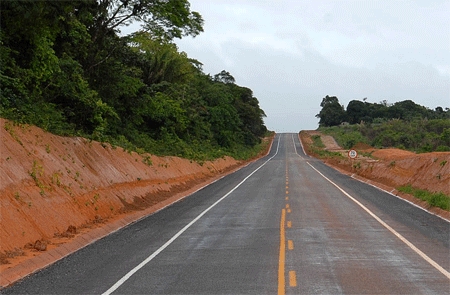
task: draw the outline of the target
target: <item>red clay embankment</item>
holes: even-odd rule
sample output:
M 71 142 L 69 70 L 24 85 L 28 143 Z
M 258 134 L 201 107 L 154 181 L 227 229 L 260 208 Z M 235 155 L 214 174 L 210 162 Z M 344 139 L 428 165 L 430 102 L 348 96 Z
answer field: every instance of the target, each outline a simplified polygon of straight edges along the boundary
M 338 146 L 332 137 L 322 134 L 317 131 L 302 131 L 299 136 L 307 151 L 311 150 L 307 147 L 312 144 L 311 135 L 320 135 L 323 142 L 327 150 L 341 153 L 343 157 L 331 157 L 322 159 L 325 163 L 363 180 L 389 191 L 422 207 L 432 212 L 450 220 L 450 212 L 430 206 L 424 202 L 412 196 L 397 191 L 395 188 L 410 184 L 412 187 L 427 190 L 431 192 L 441 192 L 450 196 L 450 152 L 437 152 L 418 154 L 412 152 L 394 148 L 382 149 L 376 149 L 367 145 L 359 144 L 352 148 L 358 152 L 358 157 L 352 160 L 347 157 L 347 151 Z
M 78 234 L 119 219 L 123 219 L 132 214 L 150 208 L 176 195 L 179 198 L 197 188 L 243 166 L 247 163 L 228 157 L 202 163 L 176 157 L 159 157 L 152 155 L 126 151 L 121 148 L 77 137 L 63 137 L 54 135 L 33 126 L 18 125 L 0 118 L 0 225 L 0 271 L 10 268 L 25 259 L 23 255 L 34 256 L 41 250 L 50 249 L 67 242 Z

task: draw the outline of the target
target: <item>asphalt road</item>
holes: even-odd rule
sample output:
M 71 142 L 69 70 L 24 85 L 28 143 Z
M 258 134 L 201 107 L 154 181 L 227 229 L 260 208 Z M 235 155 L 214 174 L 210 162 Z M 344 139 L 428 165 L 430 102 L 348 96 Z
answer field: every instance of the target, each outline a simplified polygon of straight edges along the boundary
M 296 134 L 281 134 L 276 136 L 269 155 L 232 174 L 227 176 L 192 195 L 71 255 L 49 267 L 0 292 L 4 294 L 450 294 L 450 223 L 391 195 L 341 174 L 318 161 L 304 155 Z

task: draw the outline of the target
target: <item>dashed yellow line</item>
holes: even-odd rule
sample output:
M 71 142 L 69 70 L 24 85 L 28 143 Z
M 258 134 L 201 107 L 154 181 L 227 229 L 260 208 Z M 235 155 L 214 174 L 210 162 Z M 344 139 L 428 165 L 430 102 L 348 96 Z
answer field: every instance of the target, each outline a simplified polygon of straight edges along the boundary
M 288 248 L 289 250 L 293 250 L 294 248 L 294 244 L 292 240 L 288 240 Z
M 286 204 L 284 209 L 282 209 L 281 219 L 280 224 L 280 249 L 279 258 L 278 281 L 278 295 L 285 295 L 286 289 L 285 258 L 286 260 L 286 239 L 285 226 L 291 228 L 292 224 L 291 220 L 286 222 L 286 213 L 291 213 L 290 205 Z M 296 272 L 292 270 L 288 272 L 289 287 L 297 287 Z M 289 187 L 287 163 L 286 161 L 286 187 L 285 185 L 286 193 L 285 200 L 288 201 Z M 294 250 L 294 244 L 293 240 L 287 240 L 287 246 L 288 250 Z
M 289 271 L 289 286 L 292 287 L 296 287 L 297 285 L 296 276 L 296 272 L 294 271 Z
M 285 293 L 285 250 L 286 246 L 285 237 L 285 223 L 286 213 L 285 209 L 282 209 L 281 215 L 280 228 L 280 246 L 279 259 L 278 280 L 278 295 L 284 295 Z

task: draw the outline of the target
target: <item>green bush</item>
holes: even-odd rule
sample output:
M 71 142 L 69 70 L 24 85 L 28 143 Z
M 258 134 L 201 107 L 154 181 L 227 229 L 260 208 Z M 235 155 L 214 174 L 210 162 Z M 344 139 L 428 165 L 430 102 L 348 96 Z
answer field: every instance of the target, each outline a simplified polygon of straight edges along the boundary
M 450 196 L 448 196 L 441 192 L 437 193 L 432 193 L 426 190 L 414 188 L 409 183 L 408 185 L 396 188 L 400 191 L 405 193 L 410 194 L 422 200 L 427 202 L 430 206 L 438 207 L 445 210 L 449 211 L 450 209 Z
M 354 145 L 359 142 L 365 143 L 377 148 L 395 147 L 420 153 L 438 151 L 450 151 L 450 119 L 436 119 L 430 120 L 420 119 L 416 119 L 411 121 L 399 120 L 378 120 L 376 124 L 361 124 L 326 127 L 320 127 L 319 130 L 325 134 L 331 135 L 335 138 L 339 145 L 346 149 L 350 149 Z

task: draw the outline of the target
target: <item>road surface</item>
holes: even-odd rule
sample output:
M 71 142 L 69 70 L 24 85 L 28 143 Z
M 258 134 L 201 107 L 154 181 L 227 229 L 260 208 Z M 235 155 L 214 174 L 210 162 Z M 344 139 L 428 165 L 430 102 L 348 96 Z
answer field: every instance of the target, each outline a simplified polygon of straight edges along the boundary
M 449 243 L 450 223 L 387 193 L 341 174 L 304 154 L 296 134 L 277 134 L 269 155 L 206 187 L 196 193 L 61 260 L 51 266 L 0 292 L 4 294 L 450 294 L 450 260 Z

